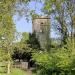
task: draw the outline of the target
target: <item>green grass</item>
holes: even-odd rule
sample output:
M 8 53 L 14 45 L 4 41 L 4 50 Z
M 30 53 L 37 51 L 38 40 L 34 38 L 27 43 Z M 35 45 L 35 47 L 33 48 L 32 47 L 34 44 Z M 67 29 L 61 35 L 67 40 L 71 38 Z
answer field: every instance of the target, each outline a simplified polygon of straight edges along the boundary
M 9 75 L 31 75 L 26 71 L 25 71 L 18 69 L 13 69 L 11 73 Z M 0 73 L 0 75 L 7 75 L 9 74 L 4 73 Z M 31 74 L 34 75 L 36 74 Z

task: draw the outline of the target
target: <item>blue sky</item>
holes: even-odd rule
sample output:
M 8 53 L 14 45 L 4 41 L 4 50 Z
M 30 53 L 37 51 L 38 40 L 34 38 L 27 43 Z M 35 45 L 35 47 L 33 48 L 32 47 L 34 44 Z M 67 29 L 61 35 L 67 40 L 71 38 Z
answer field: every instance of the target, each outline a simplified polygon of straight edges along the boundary
M 19 20 L 16 19 L 18 18 L 15 14 L 14 19 L 14 21 L 16 25 L 16 30 L 19 32 L 32 32 L 32 22 L 31 19 L 28 23 L 24 17 L 20 17 L 22 18 Z
M 32 30 L 32 21 L 30 16 L 29 21 L 28 23 L 24 16 L 19 19 L 18 20 L 18 15 L 17 14 L 13 16 L 14 23 L 16 24 L 16 28 L 18 32 L 30 32 L 31 34 Z M 31 10 L 35 10 L 36 7 L 36 11 L 34 11 L 38 14 L 42 14 L 43 15 L 42 11 L 41 13 L 41 9 L 43 6 L 43 4 L 34 2 L 33 0 L 30 4 L 29 2 L 29 9 Z M 55 31 L 54 33 L 54 30 L 51 29 L 51 37 L 54 37 L 52 38 L 57 37 L 58 37 L 58 34 L 57 36 Z M 52 19 L 51 23 L 53 21 Z
M 29 22 L 28 23 L 24 16 L 22 17 L 18 20 L 18 15 L 17 14 L 13 16 L 14 23 L 16 24 L 16 28 L 18 32 L 32 32 L 32 22 L 31 18 L 29 18 Z M 41 14 L 41 11 L 40 11 L 43 5 L 40 3 L 35 4 L 37 3 L 33 1 L 30 3 L 29 2 L 29 6 L 30 10 L 35 10 L 36 7 L 36 11 L 35 12 L 39 14 Z

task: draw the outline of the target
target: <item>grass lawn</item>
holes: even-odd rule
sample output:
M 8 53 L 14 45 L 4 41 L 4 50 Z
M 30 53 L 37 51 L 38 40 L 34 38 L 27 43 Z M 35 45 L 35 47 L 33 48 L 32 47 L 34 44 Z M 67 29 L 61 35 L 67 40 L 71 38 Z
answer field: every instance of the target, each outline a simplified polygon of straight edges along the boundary
M 11 73 L 8 75 L 36 75 L 34 74 L 30 74 L 26 71 L 25 71 L 18 69 L 13 69 Z M 1 73 L 0 74 L 1 75 L 7 75 L 9 74 Z

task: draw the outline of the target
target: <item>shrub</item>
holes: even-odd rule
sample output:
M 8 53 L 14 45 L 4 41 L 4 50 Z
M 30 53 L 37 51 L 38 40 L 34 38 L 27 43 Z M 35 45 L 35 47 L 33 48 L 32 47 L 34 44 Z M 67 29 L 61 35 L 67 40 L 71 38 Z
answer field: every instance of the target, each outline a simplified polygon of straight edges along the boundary
M 71 67 L 72 66 L 72 62 L 73 62 L 73 57 L 71 53 L 70 50 L 67 49 L 63 47 L 58 49 L 58 50 L 56 50 L 55 52 L 49 53 L 49 52 L 41 52 L 41 53 L 39 52 L 38 53 L 35 53 L 33 54 L 33 60 L 35 60 L 37 65 L 38 65 L 37 68 L 38 69 L 38 75 L 51 75 L 52 73 L 56 73 L 58 75 L 58 73 L 63 73 L 64 72 L 64 74 L 70 72 L 72 69 Z M 51 73 L 51 74 L 50 74 Z

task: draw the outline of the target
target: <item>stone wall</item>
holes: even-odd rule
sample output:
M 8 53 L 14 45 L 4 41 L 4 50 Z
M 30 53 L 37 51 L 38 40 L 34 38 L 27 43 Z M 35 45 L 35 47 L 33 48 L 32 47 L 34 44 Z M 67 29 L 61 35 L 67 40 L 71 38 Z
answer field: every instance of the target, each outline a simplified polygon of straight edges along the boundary
M 43 17 L 38 17 L 33 20 L 33 26 L 32 24 L 33 28 L 32 26 L 33 30 L 32 28 L 33 32 L 37 33 L 36 34 L 36 38 L 37 37 L 40 43 L 41 47 L 45 49 L 48 42 L 49 42 L 48 39 L 49 41 L 50 31 L 50 18 L 47 16 L 41 16 Z

